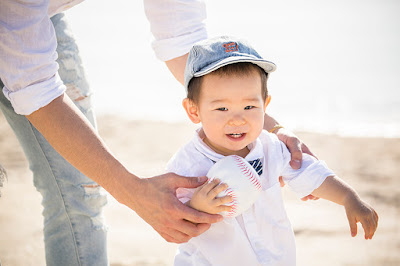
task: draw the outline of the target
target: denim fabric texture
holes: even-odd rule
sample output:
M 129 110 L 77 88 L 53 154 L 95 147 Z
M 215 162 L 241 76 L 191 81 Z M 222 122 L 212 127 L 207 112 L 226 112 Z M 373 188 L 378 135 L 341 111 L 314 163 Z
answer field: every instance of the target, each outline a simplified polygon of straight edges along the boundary
M 29 166 L 33 174 L 34 184 L 36 188 L 42 195 L 43 214 L 44 218 L 44 237 L 47 265 L 108 265 L 106 238 L 107 232 L 102 213 L 103 208 L 107 202 L 106 192 L 93 181 L 81 173 L 71 165 L 55 151 L 42 135 L 29 121 L 26 117 L 15 113 L 9 100 L 1 93 L 0 98 L 0 107 L 10 125 L 14 131 L 20 143 L 29 162 Z M 58 14 L 52 18 L 58 41 L 58 62 L 60 66 L 59 73 L 67 88 L 67 94 L 92 124 L 96 128 L 94 113 L 91 104 L 91 93 L 87 83 L 75 41 L 67 25 L 64 14 Z M 0 82 L 1 88 L 4 85 Z
M 210 73 L 226 65 L 243 62 L 247 62 L 255 64 L 262 68 L 267 73 L 275 71 L 276 65 L 273 63 L 262 58 L 252 46 L 245 40 L 234 37 L 226 36 L 222 36 L 201 41 L 195 44 L 191 49 L 188 56 L 184 77 L 184 86 L 187 91 L 190 80 L 194 77 L 199 77 Z

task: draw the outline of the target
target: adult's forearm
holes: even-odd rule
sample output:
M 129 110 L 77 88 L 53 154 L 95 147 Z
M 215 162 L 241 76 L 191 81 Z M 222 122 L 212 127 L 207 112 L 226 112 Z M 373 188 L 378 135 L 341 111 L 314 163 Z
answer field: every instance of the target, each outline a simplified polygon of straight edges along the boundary
M 276 120 L 267 114 L 265 114 L 264 117 L 264 126 L 263 128 L 268 131 L 272 129 L 274 126 L 279 124 Z M 273 132 L 275 133 L 278 131 Z
M 115 187 L 115 182 L 117 178 L 130 175 L 129 173 L 117 159 L 115 158 L 97 133 L 68 97 L 64 94 L 54 100 L 46 106 L 36 111 L 30 115 L 26 116 L 30 121 L 43 135 L 47 140 L 63 157 L 84 174 L 102 186 L 112 194 Z
M 191 237 L 196 236 L 207 230 L 210 224 L 221 220 L 220 216 L 201 213 L 185 206 L 175 196 L 177 187 L 195 188 L 206 180 L 195 177 L 180 177 L 171 173 L 156 177 L 141 179 L 129 172 L 111 153 L 99 136 L 86 119 L 67 96 L 62 95 L 44 107 L 27 116 L 31 122 L 43 135 L 48 141 L 63 157 L 84 174 L 106 189 L 115 199 L 133 210 L 156 230 L 167 241 L 179 243 L 188 241 Z
M 183 86 L 184 82 L 184 75 L 188 54 L 184 54 L 186 55 L 181 56 L 165 62 L 168 68 L 178 82 L 179 81 Z

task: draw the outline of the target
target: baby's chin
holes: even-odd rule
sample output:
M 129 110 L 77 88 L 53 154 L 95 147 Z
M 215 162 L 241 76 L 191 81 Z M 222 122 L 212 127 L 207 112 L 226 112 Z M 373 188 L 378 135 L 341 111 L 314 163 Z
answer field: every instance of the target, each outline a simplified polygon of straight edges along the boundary
M 203 141 L 214 151 L 219 154 L 226 156 L 233 155 L 237 155 L 243 157 L 244 157 L 249 153 L 249 149 L 246 147 L 252 142 L 245 141 L 244 143 L 243 139 L 240 144 L 239 141 L 228 141 L 231 143 L 225 143 L 222 145 L 216 145 L 211 141 L 207 138 L 203 139 Z
M 247 156 L 248 152 L 249 154 L 249 149 L 247 148 L 248 144 L 246 145 L 244 145 L 244 146 L 232 149 L 230 146 L 230 148 L 226 148 L 224 152 L 222 153 L 220 152 L 221 154 L 225 156 L 232 155 L 237 155 L 243 157 Z

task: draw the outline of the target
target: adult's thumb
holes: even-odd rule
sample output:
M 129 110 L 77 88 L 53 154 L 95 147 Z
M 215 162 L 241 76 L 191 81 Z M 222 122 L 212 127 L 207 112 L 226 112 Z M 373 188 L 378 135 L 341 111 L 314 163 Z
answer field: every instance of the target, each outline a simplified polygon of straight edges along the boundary
M 208 178 L 206 176 L 196 177 L 191 177 L 177 176 L 176 182 L 176 186 L 178 187 L 191 188 L 195 188 L 201 185 L 205 182 L 206 182 Z

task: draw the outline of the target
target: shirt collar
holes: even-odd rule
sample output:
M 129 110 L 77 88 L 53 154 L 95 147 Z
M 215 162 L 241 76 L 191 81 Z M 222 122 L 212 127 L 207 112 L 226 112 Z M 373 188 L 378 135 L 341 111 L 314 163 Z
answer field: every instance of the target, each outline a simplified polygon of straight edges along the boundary
M 224 155 L 219 154 L 214 151 L 206 144 L 205 144 L 203 140 L 205 136 L 202 127 L 201 127 L 196 130 L 196 133 L 194 141 L 195 148 L 201 153 L 211 160 L 215 162 L 216 162 L 225 157 Z M 244 159 L 248 161 L 252 161 L 263 157 L 263 151 L 262 144 L 259 138 L 256 139 L 256 140 L 251 143 L 246 147 L 248 147 L 250 151 L 249 153 Z

